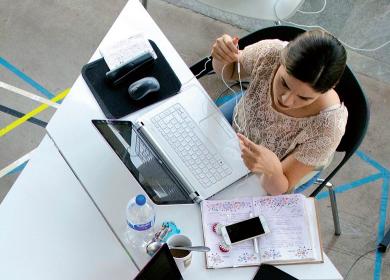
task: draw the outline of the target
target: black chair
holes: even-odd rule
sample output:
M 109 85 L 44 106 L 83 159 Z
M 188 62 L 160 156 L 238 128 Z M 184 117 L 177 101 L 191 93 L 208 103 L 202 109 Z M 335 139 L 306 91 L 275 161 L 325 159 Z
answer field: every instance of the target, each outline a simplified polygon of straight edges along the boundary
M 367 100 L 361 86 L 348 66 L 347 66 L 341 79 L 335 89 L 339 96 L 341 101 L 344 103 L 348 110 L 348 119 L 345 133 L 340 142 L 336 150 L 338 152 L 344 152 L 343 158 L 325 179 L 317 179 L 315 184 L 318 185 L 309 197 L 315 197 L 324 187 L 328 188 L 332 211 L 333 218 L 335 229 L 335 235 L 341 235 L 335 192 L 333 186 L 329 181 L 340 169 L 344 165 L 357 149 L 360 145 L 366 133 L 369 120 L 369 108 Z M 287 26 L 282 26 L 278 25 L 262 29 L 252 33 L 240 39 L 239 44 L 239 49 L 243 49 L 246 46 L 265 39 L 279 39 L 285 41 L 290 41 L 300 34 L 306 31 L 297 27 Z M 194 75 L 198 78 L 214 73 L 212 67 L 212 58 L 206 57 L 193 65 L 190 68 Z
M 370 117 L 369 106 L 366 97 L 359 83 L 348 66 L 347 66 L 340 81 L 335 89 L 341 100 L 344 103 L 348 110 L 348 119 L 344 136 L 342 137 L 341 141 L 336 150 L 338 152 L 344 152 L 343 158 L 325 179 L 320 179 L 315 183 L 320 185 L 310 194 L 310 197 L 315 197 L 324 187 L 328 187 L 335 229 L 335 234 L 340 236 L 341 232 L 339 221 L 335 192 L 331 183 L 329 182 L 332 178 L 356 151 L 360 145 L 366 133 Z

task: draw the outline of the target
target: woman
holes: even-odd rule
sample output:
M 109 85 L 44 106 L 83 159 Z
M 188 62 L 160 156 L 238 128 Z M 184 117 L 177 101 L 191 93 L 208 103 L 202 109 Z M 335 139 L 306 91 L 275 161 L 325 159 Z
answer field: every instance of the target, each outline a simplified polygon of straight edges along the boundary
M 319 30 L 305 32 L 289 43 L 278 40 L 264 40 L 247 47 L 241 52 L 237 47 L 238 40 L 228 35 L 224 35 L 216 40 L 212 48 L 213 69 L 226 80 L 250 79 L 250 83 L 246 92 L 236 105 L 237 100 L 232 100 L 223 107 L 234 107 L 233 126 L 238 133 L 244 162 L 251 171 L 262 176 L 262 185 L 269 194 L 274 195 L 290 192 L 313 176 L 315 170 L 321 170 L 331 159 L 344 133 L 348 114 L 346 107 L 342 104 L 334 88 L 343 74 L 346 63 L 346 51 L 340 42 L 330 34 Z

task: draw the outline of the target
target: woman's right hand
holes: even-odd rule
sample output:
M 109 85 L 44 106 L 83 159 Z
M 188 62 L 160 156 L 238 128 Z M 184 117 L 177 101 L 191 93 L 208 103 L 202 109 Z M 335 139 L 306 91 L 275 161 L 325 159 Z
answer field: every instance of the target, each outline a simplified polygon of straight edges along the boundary
M 232 37 L 226 34 L 216 39 L 215 43 L 213 44 L 211 52 L 211 56 L 215 59 L 223 63 L 224 65 L 232 63 L 238 61 L 238 57 L 239 51 L 237 47 L 238 42 L 238 38 L 236 37 L 232 38 Z

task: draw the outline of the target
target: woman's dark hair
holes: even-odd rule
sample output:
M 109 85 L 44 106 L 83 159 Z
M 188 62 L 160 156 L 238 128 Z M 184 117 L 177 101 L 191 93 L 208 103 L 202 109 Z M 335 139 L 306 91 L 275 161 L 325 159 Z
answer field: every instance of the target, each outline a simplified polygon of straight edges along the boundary
M 282 62 L 286 68 L 287 73 L 293 76 L 297 79 L 310 85 L 315 90 L 321 93 L 323 93 L 334 87 L 338 82 L 342 75 L 345 69 L 347 56 L 346 51 L 342 44 L 332 35 L 322 30 L 312 30 L 301 34 L 288 44 L 282 53 Z

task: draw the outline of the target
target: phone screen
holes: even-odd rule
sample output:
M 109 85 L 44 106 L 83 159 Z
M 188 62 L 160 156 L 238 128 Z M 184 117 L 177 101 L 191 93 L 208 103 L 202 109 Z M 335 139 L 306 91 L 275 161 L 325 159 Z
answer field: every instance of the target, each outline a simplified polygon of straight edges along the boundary
M 226 226 L 226 230 L 229 236 L 231 243 L 235 243 L 256 236 L 260 235 L 265 233 L 264 229 L 260 221 L 259 217 L 255 217 L 250 219 L 230 225 Z

